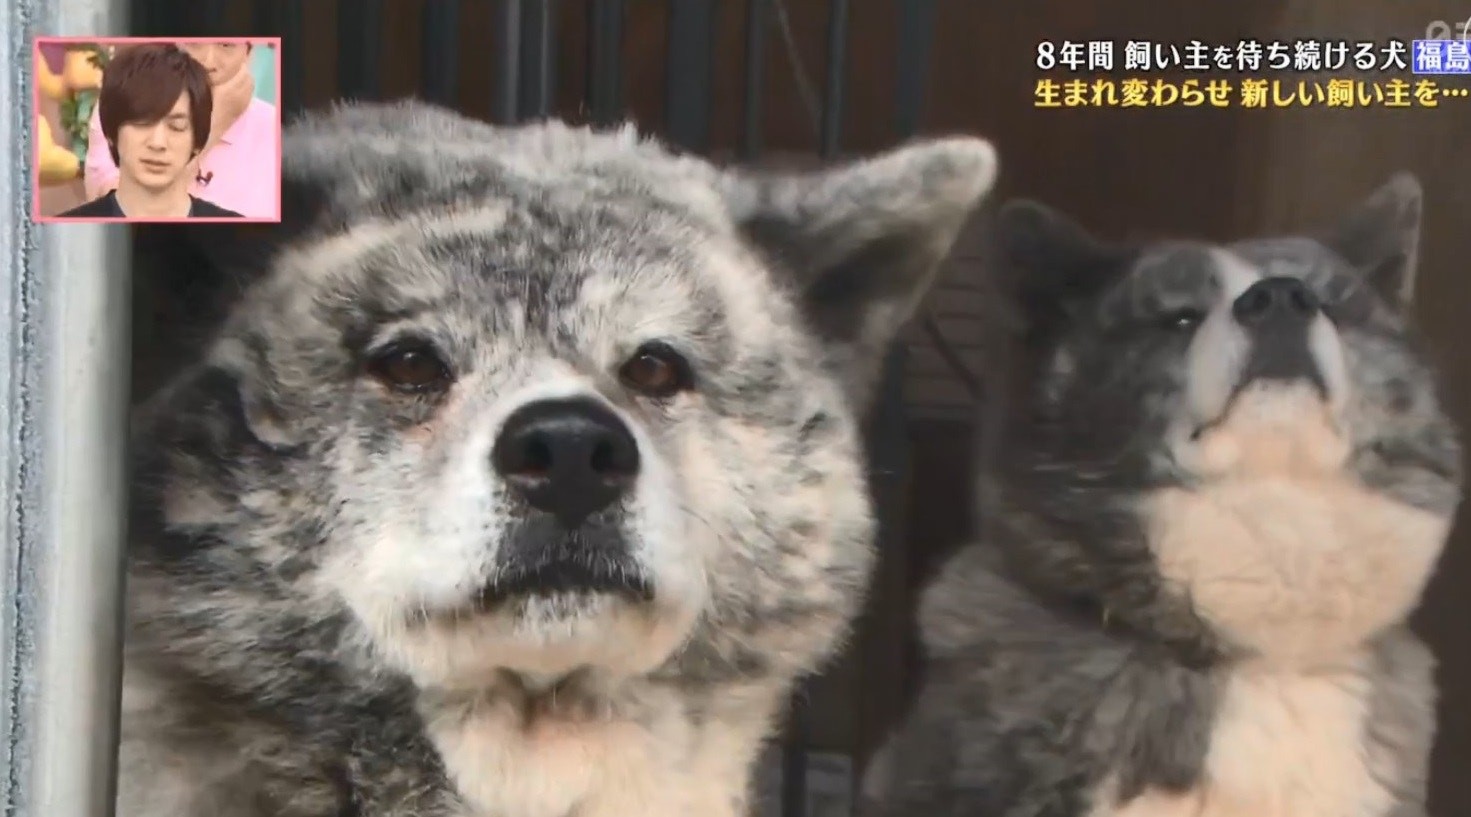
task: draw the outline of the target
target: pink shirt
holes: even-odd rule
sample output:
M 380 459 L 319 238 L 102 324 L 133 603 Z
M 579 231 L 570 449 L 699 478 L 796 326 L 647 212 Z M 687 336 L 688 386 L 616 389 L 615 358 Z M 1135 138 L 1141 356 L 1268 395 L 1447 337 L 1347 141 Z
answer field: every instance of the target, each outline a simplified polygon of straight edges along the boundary
M 190 186 L 190 194 L 249 218 L 276 218 L 279 214 L 279 184 L 278 149 L 280 134 L 276 106 L 256 98 L 218 141 L 200 160 L 199 175 L 210 180 L 205 184 L 196 179 Z M 116 188 L 119 171 L 112 158 L 100 125 L 97 108 L 93 106 L 83 182 L 91 199 Z

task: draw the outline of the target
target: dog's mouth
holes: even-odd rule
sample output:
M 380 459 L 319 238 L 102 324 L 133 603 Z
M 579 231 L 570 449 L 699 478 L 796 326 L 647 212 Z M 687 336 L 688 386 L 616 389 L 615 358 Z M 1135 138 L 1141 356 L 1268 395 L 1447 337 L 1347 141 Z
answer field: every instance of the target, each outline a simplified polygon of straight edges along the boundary
M 539 689 L 585 667 L 603 676 L 623 678 L 648 673 L 665 662 L 689 636 L 707 599 L 694 593 L 681 563 L 657 562 L 660 542 L 616 519 L 570 529 L 535 518 L 519 521 L 494 542 L 473 576 L 464 575 L 452 594 L 441 594 L 404 608 L 405 628 L 387 628 L 382 637 L 403 650 L 402 658 L 419 676 L 449 685 L 484 683 L 488 673 L 512 672 Z
M 1260 404 L 1270 402 L 1285 411 L 1297 411 L 1305 414 L 1323 412 L 1331 418 L 1331 398 L 1321 378 L 1304 376 L 1295 378 L 1272 375 L 1257 374 L 1242 378 L 1225 401 L 1218 413 L 1194 425 L 1188 437 L 1193 443 L 1241 419 L 1247 412 L 1242 403 Z
M 604 558 L 544 559 L 533 563 L 511 564 L 497 571 L 494 576 L 460 603 L 432 609 L 422 608 L 410 616 L 421 624 L 436 621 L 461 622 L 481 616 L 507 615 L 513 618 L 525 617 L 567 619 L 600 615 L 609 601 L 640 605 L 652 603 L 656 598 L 654 583 L 645 571 L 630 560 Z
M 642 569 L 627 559 L 598 554 L 590 554 L 582 557 L 545 559 L 529 564 L 514 564 L 502 570 L 475 595 L 472 605 L 476 612 L 496 612 L 517 601 L 542 598 L 567 600 L 600 596 L 608 596 L 636 603 L 646 603 L 655 600 L 653 583 Z
M 571 530 L 543 516 L 520 520 L 495 547 L 497 557 L 478 585 L 473 585 L 457 600 L 441 610 L 423 612 L 425 618 L 458 621 L 486 616 L 509 619 L 523 624 L 560 622 L 601 617 L 613 613 L 616 605 L 642 606 L 654 603 L 658 594 L 652 571 L 637 556 L 635 545 L 617 522 L 588 523 Z
M 1309 382 L 1268 379 L 1250 382 L 1238 389 L 1215 418 L 1196 425 L 1173 451 L 1174 461 L 1198 477 L 1301 476 L 1337 473 L 1347 462 L 1354 448 L 1342 416 L 1322 388 Z

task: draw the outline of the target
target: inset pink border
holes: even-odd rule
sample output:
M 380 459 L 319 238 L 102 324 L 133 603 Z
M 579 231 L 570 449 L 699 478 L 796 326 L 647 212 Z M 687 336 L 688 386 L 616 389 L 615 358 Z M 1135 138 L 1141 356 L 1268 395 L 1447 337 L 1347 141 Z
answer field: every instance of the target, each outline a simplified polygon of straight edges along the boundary
M 144 218 L 93 218 L 46 216 L 40 215 L 39 142 L 33 135 L 32 162 L 32 179 L 33 187 L 31 217 L 34 222 L 45 224 L 143 224 L 166 223 L 201 224 L 215 223 L 242 224 L 279 223 L 281 219 L 281 187 L 282 115 L 282 53 L 280 37 L 50 37 L 39 36 L 32 39 L 32 116 L 40 110 L 40 87 L 34 79 L 37 64 L 42 58 L 41 45 L 130 45 L 150 43 L 230 43 L 272 46 L 275 62 L 275 105 L 277 116 L 277 135 L 275 148 L 277 187 L 276 211 L 274 217 L 240 218 L 229 217 L 148 219 Z M 34 128 L 34 121 L 27 124 Z

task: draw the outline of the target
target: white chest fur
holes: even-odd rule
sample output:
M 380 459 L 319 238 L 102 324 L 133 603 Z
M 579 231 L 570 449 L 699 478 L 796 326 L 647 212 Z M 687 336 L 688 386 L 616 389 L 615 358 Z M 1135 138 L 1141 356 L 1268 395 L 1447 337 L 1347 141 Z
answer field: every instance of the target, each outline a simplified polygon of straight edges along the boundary
M 1266 391 L 1245 396 L 1224 424 L 1208 432 L 1182 453 L 1186 464 L 1209 479 L 1200 486 L 1159 490 L 1139 508 L 1149 529 L 1149 542 L 1162 577 L 1218 632 L 1233 642 L 1278 664 L 1315 665 L 1353 655 L 1374 634 L 1401 621 L 1417 603 L 1447 537 L 1451 519 L 1408 505 L 1365 486 L 1346 465 L 1350 450 L 1323 408 L 1302 404 L 1299 393 Z
M 1095 811 L 1094 817 L 1385 817 L 1393 803 L 1392 796 L 1375 775 L 1371 754 L 1366 749 L 1365 732 L 1369 691 L 1367 681 L 1351 669 L 1312 674 L 1246 666 L 1235 671 L 1226 684 L 1199 787 L 1178 796 L 1152 791 L 1116 809 L 1105 807 Z
M 429 728 L 455 786 L 470 809 L 463 817 L 680 817 L 696 814 L 711 817 L 737 817 L 744 806 L 750 768 L 768 725 L 767 712 L 755 711 L 743 718 L 717 717 L 695 724 L 671 698 L 669 706 L 641 707 L 637 717 L 614 717 L 605 711 L 529 718 L 518 708 L 480 701 L 445 710 L 429 720 Z
M 1244 479 L 1228 479 L 1203 489 L 1160 491 L 1147 511 L 1152 524 L 1151 543 L 1162 576 L 1191 601 L 1197 613 L 1235 643 L 1283 664 L 1306 665 L 1351 654 L 1375 633 L 1402 620 L 1416 604 L 1444 543 L 1449 521 L 1365 489 L 1343 475 L 1274 475 Z

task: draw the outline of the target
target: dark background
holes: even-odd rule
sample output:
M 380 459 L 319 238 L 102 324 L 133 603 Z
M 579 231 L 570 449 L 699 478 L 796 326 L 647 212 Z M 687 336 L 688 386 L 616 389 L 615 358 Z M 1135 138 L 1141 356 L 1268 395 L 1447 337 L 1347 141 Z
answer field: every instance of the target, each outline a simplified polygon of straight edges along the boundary
M 1464 426 L 1471 427 L 1471 359 L 1456 353 L 1471 337 L 1471 222 L 1471 99 L 1444 100 L 1439 109 L 1035 109 L 1035 47 L 1041 39 L 1169 41 L 1422 38 L 1430 21 L 1471 17 L 1471 0 L 1190 0 L 975 2 L 971 0 L 852 0 L 833 40 L 828 0 L 646 0 L 523 2 L 519 58 L 507 61 L 504 0 L 240 0 L 233 2 L 134 0 L 137 33 L 180 36 L 184 17 L 224 33 L 286 35 L 283 99 L 287 108 L 318 105 L 344 95 L 378 99 L 424 94 L 476 117 L 503 121 L 547 114 L 583 121 L 623 116 L 690 149 L 718 157 L 800 162 L 885 148 L 913 134 L 967 132 L 994 139 L 1003 161 L 997 197 L 1041 197 L 1109 236 L 1168 234 L 1217 239 L 1306 228 L 1327 219 L 1402 168 L 1416 172 L 1426 187 L 1426 210 L 1418 297 L 1420 321 L 1445 363 L 1446 399 Z M 983 297 L 974 230 L 956 248 L 941 287 L 895 357 L 888 395 L 875 417 L 876 487 L 885 523 L 884 552 L 871 608 L 848 655 L 804 694 L 791 744 L 851 754 L 860 765 L 906 705 L 915 683 L 911 608 L 914 592 L 936 560 L 962 542 L 968 523 L 972 394 L 967 381 L 984 363 L 979 315 Z M 1432 811 L 1443 817 L 1471 814 L 1471 599 L 1471 527 L 1461 521 L 1415 624 L 1440 655 L 1441 729 L 1435 756 Z M 823 118 L 831 44 L 840 47 L 841 106 Z M 599 13 L 618 8 L 615 42 L 594 37 Z M 788 769 L 800 771 L 801 753 L 787 752 Z M 144 329 L 139 356 L 147 358 L 151 334 Z M 169 299 L 142 283 L 142 298 Z M 747 63 L 754 30 L 758 60 Z

